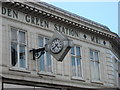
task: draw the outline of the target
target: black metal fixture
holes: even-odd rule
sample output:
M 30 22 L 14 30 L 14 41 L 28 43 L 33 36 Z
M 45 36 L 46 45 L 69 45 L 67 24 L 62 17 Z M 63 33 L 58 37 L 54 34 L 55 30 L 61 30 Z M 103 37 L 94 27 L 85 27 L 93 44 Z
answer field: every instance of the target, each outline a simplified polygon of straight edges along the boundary
M 39 59 L 45 52 L 45 47 L 41 48 L 35 49 L 33 49 L 29 51 L 33 53 L 33 60 Z

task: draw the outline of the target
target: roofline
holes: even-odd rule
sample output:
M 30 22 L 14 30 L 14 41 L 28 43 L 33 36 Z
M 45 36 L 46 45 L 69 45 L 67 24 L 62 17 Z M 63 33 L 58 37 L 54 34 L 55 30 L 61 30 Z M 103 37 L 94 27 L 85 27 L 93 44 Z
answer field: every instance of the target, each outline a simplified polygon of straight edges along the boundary
M 1 2 L 21 2 L 22 3 L 27 2 L 31 2 L 35 4 L 39 4 L 37 5 L 42 4 L 43 7 L 43 4 L 45 8 L 46 6 L 51 8 L 53 8 L 51 9 L 56 11 L 57 10 L 65 14 L 65 15 L 69 15 L 71 17 L 86 23 L 94 26 L 100 28 L 111 32 L 109 28 L 108 27 L 104 25 L 94 21 L 86 18 L 78 15 L 74 13 L 68 11 L 55 6 L 39 0 L 23 0 L 25 1 L 17 0 L 5 0 Z M 0 1 L 1 1 L 2 0 L 0 0 Z
M 90 24 L 94 25 L 98 27 L 98 26 L 101 27 L 106 30 L 110 31 L 110 29 L 106 26 L 97 22 L 94 21 L 86 18 L 78 15 L 74 13 L 68 11 L 55 6 L 42 1 L 40 2 L 36 2 L 39 4 L 40 3 L 48 6 L 49 7 L 55 9 L 53 10 L 58 10 L 64 13 L 65 14 L 67 14 L 75 18 L 87 23 Z
M 78 28 L 82 28 L 86 31 L 87 29 L 87 31 L 91 31 L 95 33 L 97 33 L 106 37 L 107 36 L 109 38 L 116 38 L 116 33 L 112 32 L 109 30 L 107 28 L 107 31 L 103 25 L 102 27 L 97 25 L 96 24 L 96 23 L 85 21 L 82 17 L 82 21 L 80 16 L 80 18 L 75 18 L 75 17 L 71 15 L 67 15 L 70 19 L 71 17 L 71 20 L 67 18 L 67 19 L 64 17 L 59 16 L 59 14 L 63 14 L 64 16 L 64 13 L 54 10 L 56 8 L 53 8 L 53 9 L 48 6 L 45 5 L 48 3 L 43 2 L 42 1 L 40 6 L 40 2 L 27 2 L 29 3 L 25 2 L 15 2 L 16 0 L 13 1 L 9 2 L 5 2 L 6 4 L 6 6 L 10 6 L 18 8 L 20 11 L 26 13 L 27 11 L 25 10 L 28 10 L 28 12 L 31 11 L 31 12 L 39 14 L 44 15 L 44 16 L 49 18 L 52 19 L 62 22 L 66 23 L 67 24 L 71 25 Z M 44 8 L 47 9 L 54 11 L 56 13 L 58 13 L 58 15 L 54 14 L 53 15 L 50 10 L 50 13 L 49 11 L 47 12 L 46 10 L 42 10 L 38 8 L 35 6 L 34 5 L 35 4 Z M 33 4 L 33 5 L 30 5 L 30 3 Z M 77 19 L 75 20 L 74 20 L 72 19 Z M 87 23 L 88 25 L 88 26 L 86 25 Z M 77 20 L 78 20 L 79 21 L 75 21 Z M 103 30 L 98 30 L 101 29 Z M 46 4 L 43 4 L 44 3 Z M 80 23 L 81 22 L 83 23 Z

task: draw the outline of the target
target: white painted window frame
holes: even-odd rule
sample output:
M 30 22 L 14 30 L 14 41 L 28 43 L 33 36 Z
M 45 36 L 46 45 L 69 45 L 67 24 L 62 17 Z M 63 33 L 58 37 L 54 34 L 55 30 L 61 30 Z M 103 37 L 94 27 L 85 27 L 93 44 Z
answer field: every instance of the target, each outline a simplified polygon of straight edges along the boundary
M 99 69 L 99 77 L 100 79 L 98 80 L 92 79 L 92 74 L 91 67 L 91 63 L 90 65 L 90 69 L 91 73 L 90 71 L 91 75 L 92 82 L 100 82 L 101 84 L 100 80 L 101 82 L 101 76 L 100 65 L 100 51 L 94 49 L 90 49 L 89 51 L 93 51 L 93 59 L 91 59 L 90 52 L 89 53 L 90 59 L 90 63 L 93 62 L 94 62 L 94 69 L 95 67 L 95 63 L 98 62 L 98 63 L 99 67 L 98 65 Z M 95 52 L 99 53 L 98 54 L 98 58 L 99 60 L 97 60 L 99 61 L 95 60 Z M 95 72 L 94 75 L 95 77 Z M 95 71 L 96 71 L 96 70 L 95 69 Z
M 41 71 L 40 68 L 40 59 L 37 59 L 37 63 L 38 69 L 37 69 L 39 74 L 47 74 L 52 75 L 53 71 L 53 58 L 51 54 L 51 67 L 52 71 L 50 72 L 46 71 L 46 53 L 44 55 L 45 70 L 45 71 Z M 39 38 L 43 38 L 43 46 L 44 48 L 44 46 L 46 43 L 46 41 L 45 40 L 50 38 L 40 35 L 38 35 L 38 48 L 42 48 L 42 47 L 39 47 Z
M 28 67 L 27 52 L 27 32 L 25 30 L 14 27 L 10 27 L 10 69 L 18 70 L 22 69 L 20 70 L 26 70 Z M 20 68 L 19 60 L 19 56 L 20 58 L 19 53 L 19 45 L 20 47 L 19 38 L 19 32 L 24 32 L 25 34 L 25 43 L 22 43 L 22 45 L 25 45 L 25 62 L 26 60 L 25 64 L 25 68 L 21 67 Z M 11 44 L 12 42 L 17 44 L 17 51 L 18 51 L 17 55 L 18 57 L 17 56 L 18 62 L 18 66 L 12 66 L 11 53 Z M 11 40 L 11 36 L 12 28 L 16 29 L 17 33 L 17 40 L 18 38 L 17 42 L 15 42 Z
M 80 80 L 83 80 L 83 60 L 82 60 L 82 47 L 81 46 L 75 45 L 73 48 L 74 48 L 75 55 L 73 55 L 71 54 L 71 66 L 72 66 L 72 56 L 75 57 L 75 68 L 76 68 L 75 74 L 76 73 L 76 76 L 73 75 L 73 72 L 71 71 L 72 74 L 72 79 L 80 79 Z M 80 60 L 80 63 L 81 63 L 81 76 L 78 76 L 78 72 L 77 71 L 78 71 L 78 68 L 77 68 L 77 60 L 76 60 L 77 54 L 76 54 L 76 47 L 79 47 L 80 48 L 80 54 L 81 55 L 80 58 L 81 60 Z M 71 67 L 71 68 L 73 68 Z M 71 70 L 72 70 L 72 69 Z

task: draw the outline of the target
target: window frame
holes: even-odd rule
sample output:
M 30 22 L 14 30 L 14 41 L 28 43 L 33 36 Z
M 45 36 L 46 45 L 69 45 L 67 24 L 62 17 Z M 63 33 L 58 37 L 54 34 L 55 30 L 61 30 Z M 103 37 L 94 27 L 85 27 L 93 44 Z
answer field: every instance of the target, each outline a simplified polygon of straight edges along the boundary
M 27 31 L 22 29 L 11 26 L 10 29 L 10 69 L 20 70 L 24 70 L 28 69 L 28 63 L 27 56 L 27 52 L 28 46 L 27 48 L 28 44 L 27 46 L 28 42 L 27 41 Z M 17 66 L 13 66 L 12 63 L 12 59 L 11 54 L 12 56 L 11 51 L 11 47 L 12 43 L 18 44 L 17 45 L 17 53 L 18 51 L 17 55 L 18 65 Z M 20 48 L 19 50 L 20 45 L 26 46 L 25 47 L 25 69 L 24 67 L 20 67 L 20 54 L 19 56 Z M 25 34 L 25 43 L 20 43 L 19 40 L 19 34 L 20 32 L 24 32 Z M 17 41 L 12 41 L 12 35 L 11 37 L 12 29 L 14 29 L 17 33 Z
M 100 51 L 95 49 L 91 49 L 90 47 L 89 52 L 89 57 L 90 69 L 90 73 L 92 74 L 90 74 L 92 82 L 102 83 L 101 82 L 101 74 L 100 61 L 101 60 L 100 57 Z M 98 63 L 99 67 L 98 65 L 99 71 L 99 73 L 98 71 L 99 75 L 99 80 L 93 79 L 92 76 L 93 78 L 92 73 L 91 66 L 91 62 L 94 62 L 94 69 L 95 67 L 95 63 Z M 98 60 L 95 60 L 95 52 L 99 53 L 98 54 Z M 93 59 L 91 59 L 90 52 L 93 51 L 94 52 L 93 55 Z M 95 77 L 95 73 L 96 73 L 95 71 L 94 75 Z M 96 69 L 95 70 L 96 72 Z
M 78 45 L 74 45 L 71 49 L 74 47 L 74 54 L 73 56 L 70 52 L 71 56 L 71 67 L 72 65 L 71 70 L 72 79 L 76 79 L 74 80 L 79 79 L 80 80 L 84 80 L 83 77 L 83 65 L 82 52 L 82 47 Z M 78 68 L 77 65 L 78 67 L 77 63 L 77 58 L 80 58 L 81 69 L 80 67 L 81 71 L 80 73 L 81 73 L 79 77 L 78 75 L 78 73 L 77 70 L 78 72 Z M 73 75 L 72 67 L 73 69 L 72 62 L 72 55 L 75 59 L 75 66 L 76 72 L 75 70 L 76 75 Z M 80 49 L 80 57 L 77 56 L 76 49 L 78 46 Z M 72 52 L 72 51 L 71 50 L 71 52 Z
M 47 63 L 46 56 L 46 51 L 44 54 L 44 58 L 45 70 L 43 71 L 40 70 L 40 59 L 41 58 L 37 59 L 37 64 L 36 62 L 38 74 L 49 74 L 51 76 L 52 74 L 52 77 L 54 72 L 53 67 L 53 56 L 51 54 L 51 70 L 53 71 L 49 72 L 50 71 L 46 70 L 46 61 Z M 46 39 L 50 40 L 49 39 L 49 37 L 45 36 L 39 34 L 37 37 L 37 47 L 40 48 L 44 47 L 46 43 Z M 39 38 L 42 38 L 43 40 L 43 46 L 41 47 L 39 47 Z

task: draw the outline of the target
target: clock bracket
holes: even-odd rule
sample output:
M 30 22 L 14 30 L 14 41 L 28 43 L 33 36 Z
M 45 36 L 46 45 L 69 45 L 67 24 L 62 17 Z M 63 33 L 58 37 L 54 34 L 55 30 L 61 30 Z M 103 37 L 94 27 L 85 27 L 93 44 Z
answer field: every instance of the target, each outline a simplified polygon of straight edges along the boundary
M 45 47 L 41 48 L 35 49 L 33 49 L 29 51 L 33 53 L 33 60 L 39 59 L 45 52 Z

